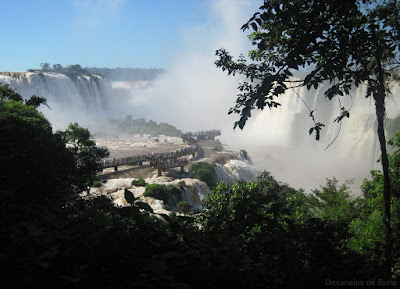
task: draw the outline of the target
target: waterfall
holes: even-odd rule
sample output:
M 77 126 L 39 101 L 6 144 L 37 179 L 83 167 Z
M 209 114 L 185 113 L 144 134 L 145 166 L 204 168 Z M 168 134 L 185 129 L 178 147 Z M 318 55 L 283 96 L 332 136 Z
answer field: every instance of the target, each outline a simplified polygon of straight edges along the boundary
M 220 182 L 224 181 L 232 185 L 238 181 L 243 181 L 248 182 L 257 180 L 256 179 L 259 171 L 247 162 L 243 160 L 234 159 L 229 161 L 223 165 L 217 163 L 215 169 L 217 177 L 217 181 Z
M 113 90 L 111 82 L 99 76 L 79 76 L 73 79 L 63 74 L 50 72 L 45 72 L 41 73 L 35 72 L 4 72 L 0 74 L 0 84 L 7 84 L 24 98 L 28 98 L 33 95 L 42 96 L 46 98 L 50 109 L 42 107 L 39 108 L 57 129 L 64 127 L 70 122 L 82 122 L 86 124 L 95 123 L 100 119 L 104 119 L 108 113 L 120 104 L 114 96 Z
M 344 96 L 330 100 L 325 98 L 324 93 L 329 86 L 325 84 L 316 89 L 298 88 L 290 89 L 276 100 L 282 105 L 275 109 L 255 112 L 244 129 L 250 137 L 251 141 L 244 143 L 257 168 L 268 170 L 278 179 L 296 187 L 302 187 L 306 189 L 317 188 L 324 183 L 325 178 L 337 177 L 341 180 L 356 178 L 355 188 L 359 190 L 359 186 L 363 178 L 369 176 L 369 171 L 373 169 L 380 169 L 380 164 L 376 162 L 380 155 L 379 145 L 376 130 L 376 119 L 374 102 L 372 97 L 366 98 L 367 85 L 361 85 L 351 90 L 349 95 Z M 400 114 L 400 85 L 392 85 L 391 89 L 392 93 L 386 100 L 386 116 L 393 119 Z M 325 124 L 321 132 L 321 137 L 319 141 L 315 141 L 315 133 L 309 137 L 308 130 L 314 126 L 309 114 L 308 106 L 312 111 L 316 121 Z M 335 120 L 340 114 L 342 106 L 348 109 L 350 114 L 350 118 L 344 118 L 339 125 Z M 238 144 L 232 148 L 239 149 Z
M 63 74 L 48 72 L 39 73 L 33 72 L 24 72 L 22 73 L 0 73 L 0 82 L 9 84 L 11 88 L 15 90 L 25 98 L 28 98 L 33 95 L 37 95 L 44 96 L 47 100 L 49 105 L 65 110 L 71 108 L 76 111 L 84 109 L 88 110 L 99 109 L 104 109 L 110 105 L 110 98 L 113 94 L 110 82 L 98 76 L 88 77 L 90 76 L 79 76 L 74 80 Z

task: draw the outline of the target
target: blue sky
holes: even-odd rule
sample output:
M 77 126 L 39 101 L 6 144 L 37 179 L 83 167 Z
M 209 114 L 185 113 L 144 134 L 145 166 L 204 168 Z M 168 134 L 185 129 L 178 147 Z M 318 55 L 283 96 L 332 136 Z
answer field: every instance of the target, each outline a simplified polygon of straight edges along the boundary
M 245 8 L 245 18 L 231 17 L 242 22 L 228 24 L 239 33 L 244 19 L 248 19 L 260 4 L 261 0 L 34 0 L 14 0 L 12 1 L 2 1 L 1 18 L 2 27 L 0 53 L 1 57 L 0 71 L 24 71 L 30 68 L 39 68 L 41 62 L 58 63 L 64 66 L 72 64 L 80 64 L 85 67 L 121 67 L 168 68 L 174 58 L 189 47 L 200 49 L 207 40 L 205 35 L 209 34 L 218 37 L 218 33 L 223 34 L 221 27 L 229 22 L 230 13 L 237 13 Z M 193 33 L 201 33 L 197 40 Z M 230 8 L 237 6 L 235 12 Z

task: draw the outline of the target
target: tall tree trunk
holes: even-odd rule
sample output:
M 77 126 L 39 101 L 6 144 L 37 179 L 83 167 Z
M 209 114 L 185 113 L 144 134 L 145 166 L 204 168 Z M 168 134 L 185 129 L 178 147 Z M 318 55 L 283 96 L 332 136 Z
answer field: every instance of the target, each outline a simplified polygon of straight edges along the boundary
M 389 279 L 391 276 L 391 269 L 393 254 L 392 234 L 391 223 L 390 200 L 391 202 L 391 188 L 389 172 L 389 162 L 386 147 L 386 143 L 384 123 L 385 113 L 385 98 L 386 94 L 384 72 L 382 65 L 381 51 L 378 48 L 376 53 L 377 71 L 377 79 L 376 86 L 374 90 L 374 96 L 377 120 L 378 125 L 377 129 L 378 137 L 380 145 L 384 180 L 384 188 L 383 192 L 384 206 L 384 212 L 383 221 L 385 229 L 385 277 Z
M 377 79 L 369 84 L 373 86 L 373 95 L 375 103 L 377 120 L 378 125 L 377 130 L 381 151 L 382 165 L 384 180 L 384 188 L 383 192 L 384 206 L 384 211 L 383 222 L 385 230 L 385 278 L 391 278 L 391 270 L 393 255 L 393 250 L 390 207 L 391 195 L 390 197 L 391 189 L 389 170 L 389 162 L 386 147 L 386 142 L 384 125 L 385 111 L 385 99 L 386 95 L 385 78 L 384 70 L 382 64 L 382 54 L 384 50 L 381 46 L 381 40 L 378 35 L 378 26 L 374 25 L 371 31 L 374 44 L 376 66 L 374 71 Z
M 384 129 L 384 119 L 385 109 L 384 104 L 385 94 L 381 95 L 379 92 L 379 96 L 377 95 L 374 96 L 375 101 L 376 111 L 378 126 L 377 130 L 380 146 L 381 152 L 383 173 L 384 179 L 384 188 L 383 192 L 384 204 L 384 212 L 383 221 L 385 229 L 385 260 L 386 262 L 385 267 L 385 272 L 386 278 L 390 278 L 391 274 L 392 255 L 392 233 L 391 226 L 390 197 L 390 191 L 389 162 L 386 147 L 386 141 Z

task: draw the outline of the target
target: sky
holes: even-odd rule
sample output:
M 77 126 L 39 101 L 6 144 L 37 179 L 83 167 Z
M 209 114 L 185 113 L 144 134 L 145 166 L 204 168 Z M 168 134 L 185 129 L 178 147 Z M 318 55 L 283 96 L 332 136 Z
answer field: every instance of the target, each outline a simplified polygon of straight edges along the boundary
M 0 71 L 25 71 L 31 68 L 39 68 L 41 63 L 59 64 L 64 65 L 79 64 L 85 67 L 115 67 L 168 68 L 181 52 L 186 51 L 196 45 L 198 49 L 207 44 L 198 39 L 188 41 L 188 34 L 198 33 L 202 34 L 207 33 L 217 35 L 224 25 L 230 25 L 238 33 L 245 34 L 240 31 L 241 25 L 248 20 L 261 4 L 262 0 L 34 0 L 1 0 L 2 37 Z

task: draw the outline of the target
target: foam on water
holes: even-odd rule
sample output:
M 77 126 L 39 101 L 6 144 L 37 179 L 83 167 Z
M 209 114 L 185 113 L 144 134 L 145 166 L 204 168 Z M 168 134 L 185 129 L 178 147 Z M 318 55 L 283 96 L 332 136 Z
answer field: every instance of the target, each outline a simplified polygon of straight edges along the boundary
M 248 161 L 234 159 L 229 161 L 223 165 L 217 164 L 215 168 L 217 175 L 219 181 L 224 181 L 230 184 L 233 184 L 238 181 L 243 181 L 248 182 L 256 180 L 258 174 L 258 170 L 252 166 Z
M 96 188 L 91 188 L 90 195 L 105 195 L 111 198 L 116 206 L 129 206 L 129 204 L 124 197 L 125 189 L 129 189 L 133 194 L 137 198 L 141 201 L 149 204 L 156 213 L 170 213 L 163 208 L 164 203 L 160 200 L 154 199 L 150 197 L 144 197 L 145 188 L 138 186 L 132 186 L 131 181 L 132 183 L 133 178 L 125 178 L 121 179 L 110 179 L 100 187 Z M 185 181 L 185 186 L 183 190 L 183 200 L 193 205 L 195 209 L 200 208 L 201 200 L 206 197 L 209 192 L 209 189 L 205 183 L 196 179 L 192 179 L 188 178 L 171 180 L 172 179 L 164 176 L 160 177 L 155 176 L 145 179 L 146 183 L 151 184 L 158 184 L 178 186 L 178 182 Z

